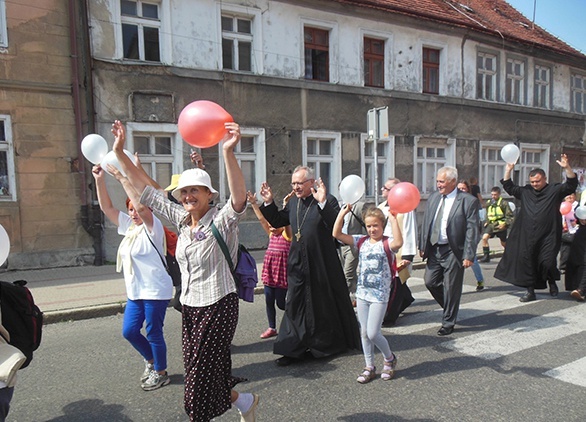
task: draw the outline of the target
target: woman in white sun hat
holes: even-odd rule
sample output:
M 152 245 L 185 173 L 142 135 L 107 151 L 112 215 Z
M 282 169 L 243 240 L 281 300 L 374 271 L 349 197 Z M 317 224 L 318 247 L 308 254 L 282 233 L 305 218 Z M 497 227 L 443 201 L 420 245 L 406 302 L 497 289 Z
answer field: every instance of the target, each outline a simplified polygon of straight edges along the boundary
M 238 237 L 238 223 L 246 208 L 246 189 L 242 171 L 233 152 L 241 137 L 239 125 L 233 122 L 225 124 L 226 134 L 223 140 L 222 148 L 230 196 L 230 200 L 219 210 L 209 204 L 218 197 L 218 192 L 213 188 L 209 174 L 200 168 L 185 170 L 179 178 L 178 185 L 171 193 L 180 205 L 169 200 L 164 190 L 157 190 L 150 185 L 123 152 L 125 134 L 123 125 L 117 120 L 113 126 L 115 141 L 113 149 L 131 183 L 141 195 L 140 202 L 164 216 L 176 226 L 179 234 L 176 251 L 176 256 L 182 272 L 183 335 L 183 354 L 185 373 L 184 407 L 191 421 L 207 421 L 224 413 L 234 404 L 240 412 L 243 421 L 254 421 L 258 399 L 257 395 L 237 392 L 232 388 L 243 379 L 232 376 L 230 347 L 238 321 L 239 300 L 229 266 L 211 230 L 212 221 L 225 240 L 234 263 L 237 259 Z

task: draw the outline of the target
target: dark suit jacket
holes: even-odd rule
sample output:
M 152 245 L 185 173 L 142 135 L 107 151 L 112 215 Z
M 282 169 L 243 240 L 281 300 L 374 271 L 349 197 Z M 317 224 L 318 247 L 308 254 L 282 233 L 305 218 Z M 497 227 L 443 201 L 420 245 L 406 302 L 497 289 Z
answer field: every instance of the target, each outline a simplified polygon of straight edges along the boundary
M 479 203 L 478 199 L 467 193 L 458 191 L 447 220 L 447 235 L 450 248 L 457 258 L 460 264 L 464 258 L 473 261 L 477 251 L 477 247 L 480 237 L 478 228 L 479 226 Z M 442 196 L 437 190 L 429 197 L 419 238 L 419 250 L 424 252 L 422 258 L 424 259 L 429 255 L 431 246 L 429 238 L 434 217 Z

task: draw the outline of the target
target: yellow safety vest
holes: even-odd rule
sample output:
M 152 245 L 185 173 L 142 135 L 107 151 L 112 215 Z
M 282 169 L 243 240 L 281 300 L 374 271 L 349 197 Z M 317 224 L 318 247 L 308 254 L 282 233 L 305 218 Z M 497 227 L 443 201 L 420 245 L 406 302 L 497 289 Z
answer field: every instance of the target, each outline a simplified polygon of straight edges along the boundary
M 487 207 L 487 217 L 488 221 L 493 222 L 504 220 L 505 215 L 504 214 L 501 207 L 502 197 L 500 197 L 497 202 L 496 204 L 492 204 Z

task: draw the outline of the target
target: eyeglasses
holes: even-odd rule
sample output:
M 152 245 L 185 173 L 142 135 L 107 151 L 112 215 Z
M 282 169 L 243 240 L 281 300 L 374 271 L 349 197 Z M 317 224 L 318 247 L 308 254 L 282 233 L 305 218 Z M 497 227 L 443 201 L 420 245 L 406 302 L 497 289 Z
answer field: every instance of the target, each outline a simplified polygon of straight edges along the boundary
M 385 191 L 389 191 L 393 188 L 389 188 L 385 186 L 384 185 L 381 189 L 381 190 Z
M 292 182 L 291 185 L 292 188 L 300 187 L 304 185 L 306 183 L 312 180 L 313 179 L 308 179 L 302 182 Z

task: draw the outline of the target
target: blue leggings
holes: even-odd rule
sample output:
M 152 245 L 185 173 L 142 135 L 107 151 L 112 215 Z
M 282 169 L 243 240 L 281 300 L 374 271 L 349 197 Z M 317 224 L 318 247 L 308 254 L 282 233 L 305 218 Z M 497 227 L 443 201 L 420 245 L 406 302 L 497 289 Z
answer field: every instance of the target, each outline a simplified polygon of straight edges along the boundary
M 132 300 L 128 299 L 127 302 L 123 320 L 122 334 L 141 355 L 146 361 L 154 360 L 154 369 L 157 371 L 164 371 L 167 367 L 167 349 L 163 334 L 163 330 L 164 320 L 169 300 Z M 146 338 L 141 332 L 142 326 L 146 320 Z
M 285 308 L 285 300 L 287 291 L 288 290 L 266 286 L 265 285 L 264 290 L 267 316 L 270 329 L 271 328 L 276 329 L 276 315 L 275 302 L 279 309 L 284 310 Z

